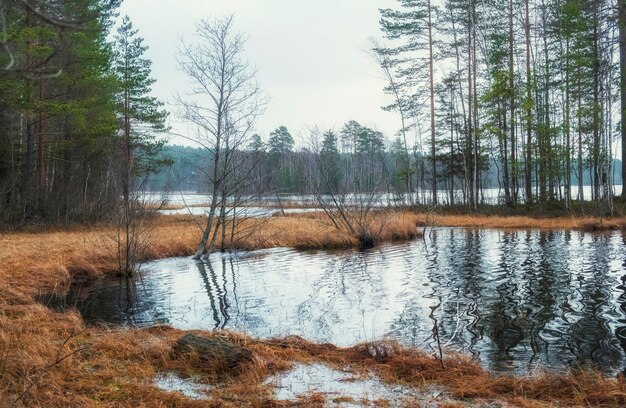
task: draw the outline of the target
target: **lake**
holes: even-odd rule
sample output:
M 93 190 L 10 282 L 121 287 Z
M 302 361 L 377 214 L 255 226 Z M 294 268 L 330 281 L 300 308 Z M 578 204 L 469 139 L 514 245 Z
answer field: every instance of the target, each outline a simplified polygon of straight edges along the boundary
M 364 193 L 353 195 L 339 196 L 340 199 L 346 200 L 346 204 L 357 205 L 369 205 L 379 207 L 410 204 L 417 202 L 424 204 L 430 204 L 432 199 L 432 190 L 420 190 L 411 194 L 411 198 L 407 195 L 397 195 L 388 193 L 372 194 Z M 203 214 L 208 208 L 209 197 L 207 193 L 203 194 L 186 191 L 184 192 L 142 192 L 142 199 L 153 202 L 159 202 L 165 199 L 169 204 L 174 205 L 201 207 L 201 209 L 192 210 L 197 214 Z M 317 196 L 310 194 L 274 194 L 261 197 L 252 197 L 244 198 L 242 202 L 248 201 L 252 203 L 262 201 L 272 207 L 280 207 L 286 204 L 309 207 L 319 207 Z M 504 191 L 499 188 L 486 188 L 481 191 L 481 203 L 491 205 L 504 204 Z M 443 204 L 450 204 L 450 192 L 445 190 L 438 190 L 438 203 Z M 463 203 L 463 190 L 453 190 L 454 203 Z M 585 200 L 590 201 L 592 194 L 591 186 L 583 186 L 583 192 Z M 611 194 L 615 196 L 621 195 L 622 185 L 615 185 Z M 578 186 L 572 186 L 571 196 L 575 201 L 578 196 Z M 176 210 L 166 210 L 162 213 L 169 214 L 188 213 L 186 209 L 184 211 Z M 327 202 L 332 202 L 332 197 L 327 195 L 321 195 L 321 198 Z M 523 202 L 524 188 L 519 191 L 520 202 Z M 255 213 L 263 211 L 255 208 L 252 215 L 266 215 Z
M 146 263 L 139 278 L 133 281 L 105 281 L 91 287 L 75 288 L 64 302 L 77 308 L 88 321 L 140 326 L 165 323 L 184 329 L 231 329 L 262 338 L 295 334 L 317 342 L 330 342 L 341 346 L 386 337 L 429 351 L 436 351 L 435 326 L 442 345 L 447 349 L 467 353 L 479 360 L 484 367 L 497 372 L 527 373 L 537 368 L 561 369 L 593 366 L 611 374 L 626 367 L 626 238 L 622 232 L 590 233 L 575 231 L 517 231 L 438 228 L 428 231 L 425 239 L 385 245 L 370 251 L 299 251 L 283 248 L 236 253 L 214 254 L 203 263 L 187 258 L 173 258 Z

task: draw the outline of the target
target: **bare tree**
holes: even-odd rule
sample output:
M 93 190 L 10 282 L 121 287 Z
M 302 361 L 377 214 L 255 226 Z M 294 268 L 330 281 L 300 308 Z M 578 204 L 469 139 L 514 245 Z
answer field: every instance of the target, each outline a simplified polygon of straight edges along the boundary
M 226 200 L 241 183 L 237 180 L 242 177 L 241 166 L 241 156 L 236 153 L 250 139 L 255 120 L 263 111 L 265 100 L 257 83 L 254 71 L 242 57 L 245 40 L 242 34 L 234 31 L 233 14 L 222 18 L 200 20 L 196 25 L 197 43 L 190 44 L 181 39 L 178 62 L 181 69 L 193 82 L 193 89 L 185 96 L 177 96 L 181 117 L 195 126 L 198 130 L 191 138 L 208 151 L 210 159 L 209 178 L 209 201 L 210 205 L 206 224 L 195 254 L 196 259 L 214 250 L 218 227 L 226 228 Z
M 318 127 L 314 127 L 309 130 L 306 150 L 309 154 L 300 155 L 302 167 L 306 169 L 302 173 L 308 188 L 313 194 L 317 203 L 337 230 L 358 240 L 361 250 L 373 247 L 380 241 L 380 237 L 387 222 L 387 218 L 383 209 L 384 196 L 389 186 L 389 179 L 383 151 L 375 149 L 375 161 L 381 165 L 380 174 L 376 179 L 376 183 L 366 192 L 357 187 L 364 184 L 359 175 L 351 178 L 345 176 L 349 173 L 365 173 L 357 170 L 358 160 L 349 161 L 354 168 L 339 168 L 340 156 L 339 149 L 337 145 L 337 138 L 331 129 L 323 133 Z

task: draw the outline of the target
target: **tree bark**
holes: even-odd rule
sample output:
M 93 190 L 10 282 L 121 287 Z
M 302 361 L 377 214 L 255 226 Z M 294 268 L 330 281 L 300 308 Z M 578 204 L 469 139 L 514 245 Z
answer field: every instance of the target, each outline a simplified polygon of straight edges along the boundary
M 434 62 L 433 47 L 432 24 L 432 15 L 431 0 L 428 0 L 427 4 L 428 12 L 428 30 L 429 52 L 429 79 L 430 101 L 430 111 L 431 133 L 431 151 L 432 173 L 432 203 L 436 205 L 438 201 L 437 198 L 437 177 L 436 154 L 436 145 L 435 141 L 436 137 L 435 118 L 435 108 L 434 85 Z
M 527 84 L 526 117 L 526 158 L 525 191 L 526 201 L 529 205 L 533 201 L 532 192 L 532 108 L 531 77 L 530 43 L 530 23 L 529 0 L 525 0 L 525 25 L 526 47 L 526 80 Z
M 621 103 L 620 110 L 621 124 L 620 128 L 622 143 L 622 200 L 626 200 L 626 189 L 623 187 L 626 182 L 626 165 L 624 164 L 626 161 L 626 1 L 620 0 L 617 3 L 619 34 L 619 57 L 620 79 L 620 99 Z
M 513 16 L 513 0 L 509 0 L 509 5 L 508 18 L 509 22 L 508 26 L 509 32 L 509 67 L 509 103 L 510 119 L 509 123 L 510 131 L 510 137 L 511 153 L 510 157 L 511 165 L 511 175 L 512 203 L 513 205 L 517 204 L 518 199 L 517 182 L 517 160 L 516 151 L 515 116 L 515 98 L 514 75 L 514 49 Z M 505 175 L 508 173 L 505 169 Z

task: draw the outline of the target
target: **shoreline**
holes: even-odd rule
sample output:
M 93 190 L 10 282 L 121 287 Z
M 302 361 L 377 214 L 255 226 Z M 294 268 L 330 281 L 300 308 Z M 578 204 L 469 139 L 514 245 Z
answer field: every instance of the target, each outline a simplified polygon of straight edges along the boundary
M 55 312 L 36 302 L 34 297 L 41 294 L 65 294 L 71 281 L 92 279 L 115 273 L 112 251 L 111 230 L 105 226 L 75 226 L 70 228 L 51 228 L 46 231 L 20 231 L 0 233 L 0 289 L 0 387 L 6 391 L 0 395 L 0 405 L 48 406 L 53 405 L 92 406 L 97 403 L 131 405 L 135 404 L 179 406 L 285 406 L 272 398 L 272 388 L 262 382 L 268 375 L 287 369 L 298 363 L 322 363 L 339 369 L 347 367 L 356 372 L 370 371 L 383 382 L 394 385 L 403 384 L 419 390 L 423 385 L 442 387 L 449 398 L 441 406 L 460 406 L 487 401 L 522 406 L 561 406 L 596 404 L 615 406 L 626 404 L 626 382 L 623 377 L 611 378 L 592 370 L 566 373 L 547 372 L 528 376 L 503 375 L 488 372 L 466 356 L 447 352 L 444 369 L 438 359 L 422 351 L 388 343 L 394 353 L 384 356 L 373 356 L 359 345 L 342 349 L 328 344 L 314 344 L 293 336 L 278 340 L 261 340 L 230 332 L 183 331 L 166 326 L 143 328 L 109 328 L 88 326 L 76 312 Z M 194 374 L 208 381 L 215 375 L 188 359 L 175 359 L 170 352 L 171 345 L 186 333 L 194 333 L 211 338 L 223 338 L 250 349 L 256 357 L 252 364 L 220 386 L 213 402 L 188 400 L 176 393 L 167 393 L 154 387 L 152 381 L 158 373 L 173 371 L 182 375 Z M 295 248 L 320 247 L 354 247 L 354 241 L 338 233 L 322 220 L 322 214 L 309 213 L 249 221 L 242 228 L 258 227 L 260 232 L 248 234 L 238 245 L 243 249 L 289 246 Z M 626 218 L 609 220 L 560 218 L 547 223 L 545 219 L 514 217 L 489 218 L 430 214 L 428 218 L 431 225 L 476 228 L 550 228 L 573 226 L 581 230 L 586 224 L 623 228 Z M 199 234 L 197 226 L 189 216 L 159 216 L 153 220 L 153 243 L 145 259 L 192 255 Z M 427 215 L 403 212 L 394 214 L 385 224 L 388 228 L 386 241 L 413 238 L 408 229 L 424 222 Z M 300 402 L 300 406 L 320 406 L 319 396 L 311 395 Z

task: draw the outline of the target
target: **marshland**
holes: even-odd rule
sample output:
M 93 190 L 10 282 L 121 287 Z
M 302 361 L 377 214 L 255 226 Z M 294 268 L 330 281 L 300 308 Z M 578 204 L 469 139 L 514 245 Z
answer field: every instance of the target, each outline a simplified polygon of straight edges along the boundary
M 623 191 L 626 130 L 626 3 L 615 1 L 381 1 L 376 5 L 344 1 L 292 2 L 151 2 L 147 0 L 3 0 L 0 4 L 0 406 L 33 407 L 293 407 L 415 407 L 553 407 L 626 405 L 626 203 Z

